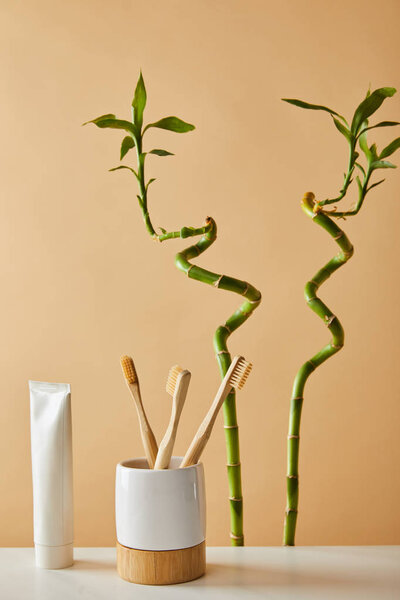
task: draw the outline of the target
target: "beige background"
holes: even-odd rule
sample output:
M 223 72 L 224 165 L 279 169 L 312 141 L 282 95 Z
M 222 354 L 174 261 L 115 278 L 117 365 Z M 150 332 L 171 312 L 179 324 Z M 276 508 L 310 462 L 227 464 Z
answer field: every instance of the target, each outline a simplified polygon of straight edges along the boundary
M 219 223 L 219 240 L 197 263 L 211 269 L 247 279 L 263 291 L 264 303 L 247 324 L 231 337 L 230 349 L 254 361 L 254 371 L 238 401 L 244 486 L 246 542 L 251 545 L 280 545 L 285 498 L 286 429 L 292 380 L 299 365 L 329 340 L 328 332 L 303 302 L 302 285 L 337 249 L 329 237 L 304 216 L 298 205 L 303 192 L 311 188 L 318 196 L 333 195 L 341 184 L 348 149 L 326 114 L 301 111 L 279 101 L 283 95 L 324 103 L 349 116 L 369 86 L 400 85 L 398 31 L 400 8 L 398 1 L 248 1 L 37 1 L 3 0 L 1 7 L 1 260 L 1 320 L 0 545 L 32 544 L 32 493 L 30 469 L 28 379 L 71 382 L 73 389 L 76 545 L 112 545 L 114 541 L 114 471 L 117 461 L 141 453 L 136 418 L 119 370 L 119 354 L 132 353 L 136 359 L 149 416 L 160 439 L 171 407 L 163 386 L 170 365 L 179 362 L 193 370 L 192 386 L 177 442 L 177 452 L 184 452 L 219 380 L 212 350 L 212 331 L 239 306 L 239 297 L 185 279 L 173 266 L 174 253 L 185 245 L 179 240 L 156 246 L 146 234 L 136 202 L 135 180 L 127 173 L 107 173 L 118 162 L 121 133 L 80 126 L 83 121 L 110 111 L 126 119 L 140 66 L 148 88 L 147 122 L 173 113 L 196 124 L 196 132 L 182 136 L 153 129 L 147 144 L 176 152 L 175 158 L 149 158 L 149 173 L 158 178 L 149 195 L 154 223 L 170 229 L 201 224 L 208 213 Z M 324 286 L 321 295 L 341 319 L 348 334 L 345 349 L 316 372 L 307 387 L 302 430 L 299 544 L 400 544 L 399 405 L 399 263 L 400 173 L 389 171 L 386 182 L 370 195 L 358 219 L 343 224 L 356 248 L 354 259 Z M 208 543 L 229 544 L 224 443 L 221 417 L 204 456 L 208 490 Z M 400 119 L 399 95 L 385 103 L 379 119 Z M 381 145 L 395 137 L 394 129 L 379 131 L 375 137 Z

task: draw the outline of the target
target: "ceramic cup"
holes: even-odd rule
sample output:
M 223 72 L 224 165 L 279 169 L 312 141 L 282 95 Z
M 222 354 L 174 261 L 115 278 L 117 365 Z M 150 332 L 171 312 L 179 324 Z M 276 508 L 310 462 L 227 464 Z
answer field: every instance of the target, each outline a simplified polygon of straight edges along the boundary
M 177 468 L 183 459 L 179 457 L 172 457 L 169 470 L 149 470 L 145 457 L 122 461 L 117 465 L 116 476 L 116 529 L 118 542 L 126 547 L 143 550 L 172 550 L 192 547 L 204 541 L 206 522 L 204 471 L 202 463 L 181 469 Z

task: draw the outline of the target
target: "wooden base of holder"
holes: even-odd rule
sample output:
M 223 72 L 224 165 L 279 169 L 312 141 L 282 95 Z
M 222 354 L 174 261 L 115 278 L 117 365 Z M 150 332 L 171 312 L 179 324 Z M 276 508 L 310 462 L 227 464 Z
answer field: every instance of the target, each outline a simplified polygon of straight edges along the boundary
M 120 577 L 130 582 L 148 585 L 166 585 L 186 582 L 201 577 L 206 571 L 205 541 L 197 545 L 189 548 L 166 551 L 149 551 L 133 549 L 123 546 L 117 542 L 117 569 Z

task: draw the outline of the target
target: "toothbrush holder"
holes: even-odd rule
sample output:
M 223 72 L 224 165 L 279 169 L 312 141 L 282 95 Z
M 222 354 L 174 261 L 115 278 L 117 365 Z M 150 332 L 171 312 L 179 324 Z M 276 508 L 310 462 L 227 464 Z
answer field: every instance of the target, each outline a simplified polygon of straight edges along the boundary
M 119 574 L 123 579 L 135 583 L 153 585 L 160 585 L 180 583 L 195 579 L 205 574 L 205 540 L 206 516 L 204 470 L 202 463 L 179 469 L 182 458 L 172 457 L 169 468 L 162 470 L 149 469 L 146 458 L 131 459 L 120 462 L 116 469 L 116 499 L 117 569 Z

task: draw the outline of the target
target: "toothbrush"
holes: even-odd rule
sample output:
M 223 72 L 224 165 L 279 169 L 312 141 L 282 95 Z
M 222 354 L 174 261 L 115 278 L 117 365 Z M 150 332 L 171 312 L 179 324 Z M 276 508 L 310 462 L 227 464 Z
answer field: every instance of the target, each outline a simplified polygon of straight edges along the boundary
M 241 356 L 235 356 L 220 386 L 213 402 L 208 412 L 195 435 L 189 448 L 186 453 L 180 466 L 182 468 L 193 465 L 197 463 L 211 434 L 218 413 L 226 398 L 233 388 L 242 389 L 252 368 L 252 364 L 248 362 Z
M 149 468 L 153 470 L 158 449 L 156 440 L 146 416 L 141 397 L 138 377 L 135 368 L 133 360 L 130 356 L 125 355 L 120 358 L 120 362 L 127 385 L 134 400 L 138 416 L 142 440 Z
M 176 365 L 170 369 L 165 390 L 173 397 L 171 415 L 167 429 L 163 438 L 160 444 L 155 464 L 154 469 L 167 469 L 169 465 L 176 436 L 178 424 L 186 397 L 188 388 L 190 382 L 191 374 L 188 370 L 184 370 L 180 366 Z

